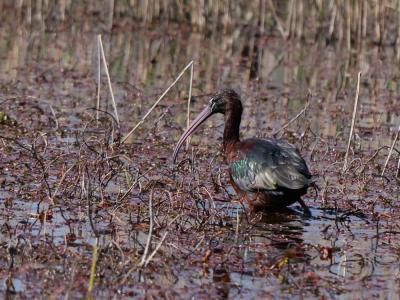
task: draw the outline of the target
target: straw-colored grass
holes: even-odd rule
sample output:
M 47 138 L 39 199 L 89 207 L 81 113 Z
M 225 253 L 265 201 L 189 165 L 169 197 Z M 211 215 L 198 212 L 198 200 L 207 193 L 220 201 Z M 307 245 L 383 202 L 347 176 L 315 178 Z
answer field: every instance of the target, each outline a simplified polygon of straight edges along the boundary
M 360 84 L 361 72 L 358 73 L 357 85 L 356 94 L 355 98 L 351 125 L 349 137 L 347 147 L 345 156 L 344 161 L 342 172 L 345 172 L 347 169 L 348 161 L 348 157 L 352 139 L 354 128 L 357 110 L 359 96 Z
M 118 112 L 115 100 L 113 91 L 110 77 L 106 59 L 105 57 L 103 45 L 101 35 L 98 35 L 98 41 L 100 46 L 100 50 L 103 62 L 106 75 L 109 89 L 110 95 L 111 97 L 114 110 L 114 116 L 118 126 L 119 126 L 119 119 Z
M 121 143 L 124 143 L 135 131 L 141 124 L 143 124 L 146 119 L 155 108 L 170 90 L 178 81 L 183 75 L 187 69 L 188 69 L 193 65 L 193 61 L 191 61 L 180 73 L 177 77 L 161 95 L 153 105 L 141 119 L 132 129 L 121 141 Z M 190 88 L 190 92 L 191 94 L 191 90 Z

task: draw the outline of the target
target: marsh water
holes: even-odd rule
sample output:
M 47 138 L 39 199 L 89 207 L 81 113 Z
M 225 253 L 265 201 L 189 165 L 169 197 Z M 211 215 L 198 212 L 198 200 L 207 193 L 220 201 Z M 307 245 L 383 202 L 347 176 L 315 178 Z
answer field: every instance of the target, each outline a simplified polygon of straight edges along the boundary
M 337 298 L 350 299 L 375 298 L 398 299 L 400 292 L 400 217 L 398 174 L 398 142 L 382 176 L 382 171 L 400 121 L 400 69 L 393 44 L 377 45 L 367 40 L 358 49 L 350 51 L 338 43 L 329 43 L 321 39 L 313 41 L 286 40 L 276 35 L 262 34 L 249 27 L 238 27 L 229 32 L 214 30 L 199 33 L 186 26 L 114 26 L 110 32 L 81 20 L 80 24 L 56 28 L 47 24 L 19 25 L 8 23 L 0 27 L 0 112 L 8 117 L 0 119 L 0 157 L 1 179 L 0 202 L 0 290 L 7 299 L 32 297 L 77 298 L 86 296 L 94 245 L 99 248 L 99 254 L 92 295 L 96 298 L 233 298 Z M 312 217 L 306 219 L 298 206 L 279 212 L 251 215 L 239 202 L 226 180 L 227 170 L 220 151 L 223 123 L 221 115 L 210 119 L 193 136 L 189 150 L 179 153 L 180 168 L 171 165 L 172 148 L 186 125 L 186 113 L 190 76 L 188 71 L 124 144 L 109 146 L 110 136 L 125 135 L 141 118 L 190 61 L 194 62 L 191 119 L 206 104 L 210 95 L 221 88 L 232 87 L 241 94 L 245 110 L 241 125 L 242 137 L 277 135 L 296 144 L 308 162 L 310 169 L 318 178 L 319 191 L 310 190 L 304 199 L 311 208 Z M 109 134 L 114 113 L 103 67 L 101 76 L 100 103 L 101 116 L 99 123 L 95 122 L 98 61 L 98 34 L 101 34 L 120 120 L 118 132 Z M 358 73 L 362 72 L 357 113 L 348 169 L 342 173 L 345 152 L 350 131 Z M 154 227 L 150 252 L 160 246 L 146 265 L 140 264 L 149 234 L 149 204 L 154 206 Z

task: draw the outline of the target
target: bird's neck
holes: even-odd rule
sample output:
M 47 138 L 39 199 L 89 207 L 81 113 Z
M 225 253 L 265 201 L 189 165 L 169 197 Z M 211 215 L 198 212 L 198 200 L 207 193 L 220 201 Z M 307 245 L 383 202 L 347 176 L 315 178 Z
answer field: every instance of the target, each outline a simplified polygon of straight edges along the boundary
M 242 109 L 241 106 L 239 107 L 232 107 L 232 109 L 228 109 L 225 114 L 225 125 L 223 137 L 223 142 L 224 152 L 230 151 L 229 150 L 229 148 L 239 141 L 239 131 L 242 113 Z

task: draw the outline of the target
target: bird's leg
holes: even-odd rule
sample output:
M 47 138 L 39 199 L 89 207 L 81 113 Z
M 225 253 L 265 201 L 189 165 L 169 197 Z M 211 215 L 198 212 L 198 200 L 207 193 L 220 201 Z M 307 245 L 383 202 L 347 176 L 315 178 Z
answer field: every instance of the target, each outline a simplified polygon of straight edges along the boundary
M 252 201 L 250 201 L 247 193 L 243 191 L 237 186 L 232 177 L 230 173 L 229 180 L 231 185 L 235 191 L 237 195 L 239 202 L 243 210 L 247 222 L 250 223 L 249 216 L 249 210 L 251 214 L 252 210 L 253 212 Z M 247 209 L 250 208 L 250 210 Z
M 304 212 L 304 216 L 309 217 L 313 216 L 312 215 L 310 210 L 303 200 L 300 198 L 299 197 L 298 201 L 300 204 Z

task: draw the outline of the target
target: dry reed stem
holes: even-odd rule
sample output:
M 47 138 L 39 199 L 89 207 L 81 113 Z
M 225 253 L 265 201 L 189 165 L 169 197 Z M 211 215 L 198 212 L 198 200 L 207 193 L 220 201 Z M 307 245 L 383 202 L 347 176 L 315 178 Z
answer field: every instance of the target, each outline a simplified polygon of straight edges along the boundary
M 348 156 L 350 148 L 353 132 L 355 123 L 355 119 L 357 110 L 357 107 L 359 95 L 359 90 L 360 84 L 361 72 L 359 72 L 358 75 L 357 86 L 355 99 L 354 104 L 352 119 L 350 133 L 346 151 L 342 173 L 346 171 L 348 162 Z
M 105 19 L 106 28 L 111 31 L 115 19 L 117 24 L 120 19 L 120 13 L 131 15 L 144 25 L 150 25 L 157 20 L 162 22 L 189 22 L 199 30 L 204 31 L 211 27 L 205 21 L 220 16 L 212 26 L 216 28 L 218 24 L 223 26 L 225 31 L 231 27 L 246 22 L 248 15 L 252 15 L 261 33 L 276 28 L 284 39 L 293 39 L 300 38 L 308 34 L 314 34 L 315 28 L 328 27 L 327 34 L 330 39 L 337 37 L 337 40 L 345 45 L 355 46 L 361 41 L 360 37 L 367 37 L 367 23 L 374 41 L 383 43 L 392 27 L 387 24 L 396 22 L 394 14 L 398 14 L 399 9 L 398 0 L 322 0 L 308 1 L 292 0 L 288 1 L 268 0 L 253 1 L 255 5 L 248 1 L 241 1 L 244 9 L 238 10 L 236 5 L 229 5 L 230 1 L 183 1 L 169 0 L 123 1 L 107 0 L 108 5 L 104 7 L 106 12 Z M 26 24 L 32 24 L 32 7 L 31 2 L 37 3 L 35 10 L 34 19 L 44 22 L 43 17 L 45 11 L 51 11 L 54 5 L 47 2 L 55 2 L 57 6 L 55 10 L 61 20 L 65 20 L 66 16 L 72 13 L 70 4 L 72 1 L 60 0 L 63 5 L 57 5 L 59 1 L 29 0 L 19 0 L 15 7 L 18 18 L 25 17 Z M 95 6 L 94 1 L 90 0 L 90 7 Z M 40 6 L 46 7 L 41 15 Z M 121 4 L 120 2 L 131 2 L 127 5 Z M 304 20 L 307 20 L 307 27 L 303 28 L 305 24 Z M 2 6 L 4 1 L 0 1 L 0 9 Z M 30 3 L 22 6 L 23 2 Z M 356 41 L 351 45 L 352 40 Z
M 148 253 L 151 242 L 153 231 L 154 224 L 153 213 L 153 207 L 152 203 L 154 191 L 153 187 L 152 189 L 149 197 L 149 213 L 150 223 L 148 236 L 144 252 L 142 256 L 141 262 L 140 262 L 139 266 L 141 266 L 145 265 L 146 261 L 147 253 Z
M 124 143 L 129 137 L 145 120 L 148 116 L 169 91 L 177 82 L 183 75 L 186 70 L 191 66 L 193 65 L 193 61 L 191 61 L 181 72 L 174 81 L 162 94 L 148 111 L 142 118 L 135 126 L 121 141 L 121 143 Z
M 43 233 L 44 241 L 46 240 L 46 236 L 47 220 L 47 215 L 48 209 L 44 209 L 43 224 Z
M 109 11 L 107 21 L 108 24 L 107 25 L 109 31 L 113 30 L 112 29 L 114 17 L 114 9 L 115 5 L 114 4 L 114 0 L 109 0 Z
M 237 244 L 239 232 L 240 217 L 239 213 L 239 209 L 237 207 L 236 212 L 236 222 L 235 237 L 234 243 Z
M 335 25 L 335 21 L 337 12 L 337 7 L 336 5 L 333 1 L 331 2 L 333 6 L 332 9 L 331 17 L 329 27 L 329 34 L 328 32 L 329 39 L 332 39 L 333 37 L 334 29 Z
M 118 202 L 120 202 L 132 191 L 133 187 L 137 185 L 139 178 L 142 176 L 139 176 L 139 170 L 136 175 L 136 177 L 134 181 L 130 186 L 126 192 L 125 192 L 123 196 L 118 199 Z
M 117 122 L 118 127 L 119 125 L 119 120 L 117 108 L 116 104 L 112 87 L 110 77 L 108 68 L 105 56 L 102 42 L 101 35 L 98 35 L 98 39 L 100 47 L 101 54 L 103 62 L 106 75 L 108 83 L 108 85 L 112 101 L 114 110 L 115 118 Z
M 56 196 L 61 185 L 65 179 L 66 175 L 75 167 L 75 164 L 73 164 L 70 168 L 69 167 L 65 173 L 64 171 L 61 177 L 60 181 L 59 181 L 54 193 L 53 194 L 50 200 L 51 200 L 52 205 L 55 205 L 54 199 Z
M 55 123 L 56 125 L 56 129 L 60 128 L 59 127 L 59 125 L 56 114 L 52 106 L 53 105 L 49 105 L 50 110 L 54 118 Z
M 168 234 L 168 230 L 167 233 L 166 231 L 158 244 L 154 250 L 146 260 L 144 266 L 146 267 L 151 260 L 152 260 L 154 256 L 158 251 L 162 245 L 165 239 Z M 175 217 L 167 224 L 167 228 L 169 228 L 171 224 L 173 224 L 180 216 L 181 218 L 181 214 L 180 214 Z
M 99 115 L 100 103 L 100 95 L 101 77 L 101 54 L 100 45 L 101 37 L 99 34 L 98 38 L 97 47 L 98 60 L 97 61 L 98 65 L 97 80 L 97 94 L 96 113 L 96 120 L 98 126 Z
M 83 169 L 82 171 L 82 175 L 81 186 L 82 194 L 86 196 L 87 206 L 87 211 L 89 222 L 90 225 L 93 232 L 97 239 L 99 235 L 97 231 L 93 222 L 92 215 L 92 209 L 90 197 L 89 192 L 90 194 L 90 180 L 89 175 L 87 176 L 88 178 L 86 182 L 87 182 L 87 186 L 86 188 L 85 179 L 85 174 Z M 86 167 L 86 174 L 88 174 L 88 171 Z
M 94 281 L 95 277 L 96 268 L 98 256 L 98 248 L 97 243 L 98 245 L 98 240 L 96 237 L 96 242 L 94 246 L 93 245 L 92 257 L 92 261 L 90 270 L 90 274 L 88 288 L 88 293 L 91 293 L 93 289 L 94 285 Z
M 392 144 L 386 160 L 382 171 L 381 176 L 383 176 L 389 160 L 392 154 L 394 147 L 399 135 L 400 129 L 400 124 L 398 128 L 398 129 Z
M 272 15 L 276 23 L 278 31 L 279 31 L 281 35 L 284 39 L 288 39 L 289 35 L 289 33 L 287 29 L 286 31 L 283 27 L 281 19 L 277 16 L 275 8 L 273 2 L 270 0 L 268 0 L 268 4 L 269 4 Z
M 190 110 L 192 91 L 193 74 L 194 70 L 194 64 L 191 65 L 190 78 L 189 91 L 187 107 L 187 128 L 191 127 L 190 126 Z M 186 141 L 186 151 L 188 150 L 190 143 L 190 137 L 188 137 Z
M 279 129 L 275 131 L 272 135 L 274 136 L 278 134 L 280 132 L 286 128 L 299 118 L 301 115 L 305 113 L 308 108 L 310 104 L 310 100 L 312 96 L 312 94 L 310 90 L 308 93 L 306 105 L 304 107 L 299 113 L 285 124 Z
M 146 267 L 151 260 L 152 260 L 154 256 L 158 251 L 162 245 L 165 239 L 168 234 L 168 231 L 166 231 L 163 235 L 160 241 L 154 250 L 146 260 L 144 264 L 144 267 Z
M 324 182 L 325 182 L 324 187 L 321 194 L 322 194 L 322 202 L 324 207 L 328 206 L 327 205 L 327 196 L 328 184 L 329 184 L 327 179 L 325 179 Z

